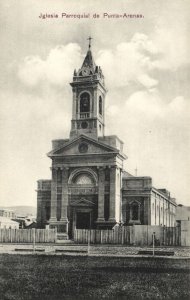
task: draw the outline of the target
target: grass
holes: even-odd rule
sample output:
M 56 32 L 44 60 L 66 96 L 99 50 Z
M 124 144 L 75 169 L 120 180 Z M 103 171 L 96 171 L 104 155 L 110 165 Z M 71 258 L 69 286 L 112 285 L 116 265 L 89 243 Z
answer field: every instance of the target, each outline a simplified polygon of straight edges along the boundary
M 188 264 L 188 260 L 178 260 L 155 258 L 119 258 L 99 257 L 40 255 L 14 255 L 2 254 L 0 257 L 0 299 L 5 300 L 38 300 L 84 299 L 147 299 L 153 300 L 154 299 L 189 299 L 190 295 L 189 283 L 190 275 Z

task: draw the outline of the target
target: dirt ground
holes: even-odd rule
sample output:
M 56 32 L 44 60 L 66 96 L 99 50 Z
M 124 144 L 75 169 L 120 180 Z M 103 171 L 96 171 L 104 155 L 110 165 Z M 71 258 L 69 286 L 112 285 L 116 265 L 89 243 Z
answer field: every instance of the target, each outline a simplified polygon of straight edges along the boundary
M 65 253 L 69 253 L 74 255 L 76 249 L 77 255 L 81 254 L 85 254 L 89 250 L 90 255 L 114 255 L 118 256 L 138 255 L 139 250 L 152 249 L 145 247 L 136 247 L 121 245 L 123 246 L 111 245 L 90 245 L 89 249 L 87 245 L 65 244 L 36 244 L 35 247 L 36 250 L 41 249 L 47 254 L 59 253 L 61 252 L 56 252 L 56 249 L 61 250 Z M 33 246 L 32 244 L 0 244 L 0 253 L 23 253 L 23 254 L 32 252 Z M 171 247 L 156 247 L 156 250 L 163 251 L 161 250 L 174 251 L 174 257 L 190 257 L 190 247 Z M 41 253 L 39 250 L 37 253 Z M 18 251 L 19 249 L 22 251 Z

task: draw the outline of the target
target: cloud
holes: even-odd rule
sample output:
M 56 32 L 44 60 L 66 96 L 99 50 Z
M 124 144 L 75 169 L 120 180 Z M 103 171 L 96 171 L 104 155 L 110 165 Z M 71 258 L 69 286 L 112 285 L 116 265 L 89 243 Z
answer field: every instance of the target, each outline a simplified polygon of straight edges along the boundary
M 153 42 L 159 53 L 161 54 L 160 57 L 153 62 L 153 68 L 170 70 L 174 71 L 179 67 L 187 64 L 190 63 L 189 56 L 189 52 L 190 50 L 188 44 L 188 33 L 179 25 L 180 28 L 176 27 L 168 28 L 168 26 L 164 27 L 158 27 L 153 38 Z
M 99 56 L 97 60 L 97 63 L 102 66 L 105 73 L 107 79 L 108 85 L 113 85 L 118 87 L 127 86 L 131 82 L 136 82 L 142 84 L 145 88 L 149 88 L 157 85 L 158 81 L 152 77 L 149 73 L 152 67 L 152 60 L 151 55 L 157 53 L 157 50 L 152 41 L 148 37 L 147 35 L 140 33 L 136 33 L 129 42 L 125 42 L 118 44 L 115 51 L 111 50 L 103 50 L 99 52 Z
M 49 84 L 55 86 L 63 86 L 71 80 L 74 69 L 81 64 L 82 59 L 81 48 L 77 44 L 71 43 L 64 46 L 58 46 L 50 51 L 46 59 L 44 60 L 37 56 L 26 57 L 23 62 L 19 65 L 18 72 L 18 76 L 22 82 L 27 86 L 33 87 L 37 86 L 42 83 Z
M 188 189 L 190 172 L 188 168 L 190 147 L 190 131 L 189 133 L 190 122 L 189 118 L 190 112 L 190 106 L 187 100 L 181 95 L 171 99 L 168 104 L 156 88 L 147 90 L 140 90 L 133 93 L 126 99 L 124 105 L 114 104 L 107 111 L 107 122 L 108 134 L 116 134 L 125 142 L 125 146 L 124 150 L 128 158 L 125 164 L 125 169 L 134 174 L 134 170 L 137 165 L 139 176 L 151 176 L 155 187 L 160 188 L 164 187 L 170 190 L 173 196 L 177 197 L 178 203 L 187 202 L 188 196 Z

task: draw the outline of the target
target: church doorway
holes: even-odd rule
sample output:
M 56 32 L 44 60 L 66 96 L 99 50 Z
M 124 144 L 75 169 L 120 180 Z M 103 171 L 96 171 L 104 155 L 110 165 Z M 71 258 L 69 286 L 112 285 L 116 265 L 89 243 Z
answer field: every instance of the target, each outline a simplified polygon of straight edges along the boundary
M 77 212 L 76 215 L 76 229 L 90 229 L 91 225 L 90 227 L 91 223 L 91 216 L 90 212 Z

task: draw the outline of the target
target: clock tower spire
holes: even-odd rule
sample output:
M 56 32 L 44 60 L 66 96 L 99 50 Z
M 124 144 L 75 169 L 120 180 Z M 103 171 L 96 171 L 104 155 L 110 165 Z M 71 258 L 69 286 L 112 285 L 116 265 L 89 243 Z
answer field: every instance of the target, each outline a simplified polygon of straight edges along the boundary
M 88 37 L 89 45 L 88 50 L 82 65 L 78 71 L 75 70 L 74 73 L 73 80 L 71 84 L 73 93 L 73 97 L 72 116 L 71 125 L 70 138 L 75 138 L 83 134 L 91 137 L 97 139 L 104 136 L 105 116 L 105 100 L 106 90 L 104 80 L 104 76 L 100 67 L 95 64 L 91 50 L 91 42 L 92 38 Z

